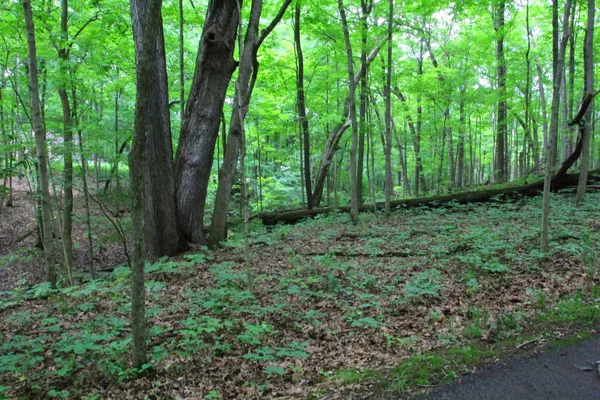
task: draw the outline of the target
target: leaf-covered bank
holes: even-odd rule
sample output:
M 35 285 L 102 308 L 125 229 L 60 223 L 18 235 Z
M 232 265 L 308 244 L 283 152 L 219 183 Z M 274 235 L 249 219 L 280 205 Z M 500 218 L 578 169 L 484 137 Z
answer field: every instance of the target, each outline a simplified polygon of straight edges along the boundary
M 538 250 L 539 228 L 530 222 L 540 220 L 540 199 L 528 199 L 514 203 L 430 209 L 426 207 L 395 212 L 391 217 L 364 213 L 356 226 L 348 223 L 346 215 L 333 215 L 292 226 L 281 226 L 269 232 L 258 226 L 253 231 L 251 253 L 254 293 L 247 290 L 242 241 L 235 232 L 223 250 L 210 252 L 199 248 L 183 257 L 146 266 L 150 364 L 142 371 L 132 370 L 126 361 L 130 345 L 128 268 L 117 268 L 109 278 L 51 292 L 46 284 L 2 295 L 1 303 L 0 391 L 8 398 L 225 398 L 360 398 L 360 393 L 375 392 L 382 397 L 398 396 L 416 385 L 425 385 L 429 375 L 398 374 L 391 385 L 374 385 L 372 380 L 362 378 L 361 371 L 408 370 L 415 373 L 428 367 L 452 377 L 458 370 L 433 365 L 429 355 L 449 348 L 462 353 L 459 370 L 477 345 L 509 339 L 519 342 L 532 339 L 526 335 L 538 321 L 592 322 L 598 318 L 598 238 L 600 231 L 599 195 L 591 194 L 581 209 L 574 206 L 571 196 L 554 196 L 552 252 L 542 255 Z M 402 257 L 384 256 L 402 252 Z

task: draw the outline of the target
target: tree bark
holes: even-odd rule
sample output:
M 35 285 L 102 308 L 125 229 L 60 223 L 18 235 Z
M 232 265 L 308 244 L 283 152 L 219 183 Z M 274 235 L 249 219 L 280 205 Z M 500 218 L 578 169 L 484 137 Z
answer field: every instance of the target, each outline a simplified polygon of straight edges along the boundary
M 302 133 L 304 156 L 304 176 L 307 204 L 307 209 L 312 209 L 314 205 L 313 202 L 311 177 L 310 146 L 309 124 L 306 114 L 306 110 L 304 88 L 304 62 L 301 41 L 300 19 L 301 15 L 301 8 L 298 2 L 296 4 L 294 22 L 294 42 L 296 50 L 297 62 L 297 79 L 296 83 L 297 99 L 297 109 L 300 127 Z
M 594 61 L 593 52 L 594 46 L 593 42 L 595 13 L 595 0 L 588 0 L 588 4 L 587 27 L 584 42 L 584 96 L 593 96 L 582 121 L 584 125 L 581 130 L 582 134 L 582 150 L 580 170 L 580 175 L 576 199 L 578 205 L 582 203 L 585 195 L 589 165 L 590 145 L 590 141 L 592 129 L 592 125 L 594 72 Z
M 202 35 L 200 40 L 195 72 L 184 116 L 175 165 L 175 183 L 177 206 L 177 221 L 179 231 L 183 238 L 194 243 L 206 243 L 203 230 L 204 224 L 203 220 L 208 186 L 213 162 L 215 145 L 219 130 L 219 125 L 226 93 L 232 75 L 237 65 L 233 57 L 239 19 L 239 9 L 242 5 L 240 0 L 223 0 L 214 0 L 209 3 Z
M 546 147 L 546 161 L 544 187 L 542 211 L 541 234 L 541 251 L 546 253 L 549 249 L 549 225 L 550 203 L 550 189 L 556 149 L 556 143 L 558 135 L 559 116 L 560 106 L 560 92 L 564 69 L 564 62 L 566 46 L 570 29 L 568 24 L 571 5 L 571 0 L 566 0 L 563 21 L 563 34 L 560 49 L 556 54 L 554 69 L 552 105 L 551 121 L 549 135 Z M 553 28 L 558 29 L 558 25 L 553 23 Z M 558 31 L 552 34 L 558 36 Z
M 145 200 L 146 194 L 145 187 L 149 182 L 144 178 L 147 173 L 147 159 L 146 154 L 155 151 L 147 137 L 154 133 L 150 127 L 153 117 L 160 117 L 151 113 L 156 104 L 152 96 L 160 93 L 162 81 L 156 79 L 157 73 L 164 58 L 157 57 L 157 44 L 159 40 L 162 44 L 162 25 L 161 14 L 162 0 L 131 0 L 132 17 L 136 42 L 136 105 L 135 109 L 133 143 L 129 158 L 129 162 L 131 186 L 131 210 L 133 229 L 133 256 L 131 280 L 132 286 L 132 301 L 131 320 L 133 340 L 132 358 L 134 368 L 140 368 L 147 362 L 146 347 L 144 268 L 146 251 L 145 235 L 147 231 L 145 227 L 145 221 L 148 215 L 146 209 L 149 205 Z
M 61 102 L 63 116 L 64 160 L 63 182 L 64 202 L 62 233 L 62 239 L 63 243 L 66 267 L 68 271 L 71 271 L 73 264 L 72 216 L 73 214 L 73 126 L 71 106 L 67 91 L 67 85 L 69 73 L 68 30 L 68 0 L 61 0 L 61 39 L 62 45 L 57 49 L 60 62 L 60 76 L 58 92 Z
M 253 0 L 250 17 L 243 46 L 236 83 L 233 109 L 229 126 L 228 138 L 222 165 L 219 169 L 217 190 L 211 224 L 209 230 L 208 244 L 213 247 L 220 243 L 226 238 L 227 218 L 231 193 L 239 156 L 240 148 L 244 141 L 244 123 L 257 77 L 259 66 L 257 55 L 260 46 L 280 20 L 292 0 L 285 0 L 276 16 L 269 26 L 263 30 L 259 36 L 258 31 L 262 10 L 262 0 Z
M 357 82 L 354 77 L 353 55 L 345 7 L 342 0 L 338 0 L 339 11 L 343 29 L 347 59 L 347 64 L 349 81 L 348 96 L 347 100 L 349 113 L 348 114 L 352 132 L 352 142 L 350 154 L 351 195 L 350 219 L 354 223 L 358 223 L 359 201 L 357 187 L 357 173 L 356 169 L 358 137 L 358 133 L 355 96 Z
M 494 183 L 502 183 L 507 180 L 506 161 L 506 154 L 505 141 L 508 130 L 507 117 L 506 90 L 506 62 L 504 54 L 504 40 L 505 34 L 504 30 L 505 16 L 505 0 L 500 0 L 495 13 L 494 23 L 494 27 L 497 37 L 496 50 L 498 97 L 497 126 L 497 130 L 495 147 L 494 178 Z
M 46 145 L 46 133 L 44 123 L 41 112 L 39 92 L 38 70 L 35 31 L 30 0 L 22 0 L 27 37 L 29 60 L 29 75 L 31 119 L 35 136 L 35 141 L 39 175 L 39 189 L 38 194 L 41 199 L 42 231 L 45 260 L 45 265 L 49 282 L 54 288 L 56 285 L 56 274 L 54 260 L 53 237 L 52 233 L 53 229 L 53 224 L 51 212 L 51 199 L 49 189 L 48 160 Z
M 385 154 L 385 212 L 388 216 L 391 212 L 391 199 L 393 190 L 391 160 L 392 140 L 392 118 L 391 95 L 392 65 L 392 44 L 393 22 L 393 0 L 389 0 L 388 26 L 387 61 L 387 65 L 385 89 L 385 110 L 385 125 L 386 129 Z
M 173 175 L 173 155 L 171 135 L 170 116 L 168 105 L 168 87 L 164 41 L 161 16 L 159 12 L 157 33 L 153 38 L 152 59 L 151 63 L 150 78 L 156 84 L 138 86 L 138 90 L 142 90 L 148 106 L 143 109 L 149 114 L 143 118 L 140 118 L 139 123 L 144 123 L 146 147 L 144 180 L 145 178 L 144 193 L 146 219 L 145 229 L 146 255 L 149 260 L 154 260 L 162 256 L 175 254 L 180 248 L 180 244 L 177 227 L 175 195 Z M 132 20 L 136 57 L 136 73 L 147 67 L 141 64 L 143 46 L 144 24 L 146 20 L 151 0 L 130 0 L 132 12 Z

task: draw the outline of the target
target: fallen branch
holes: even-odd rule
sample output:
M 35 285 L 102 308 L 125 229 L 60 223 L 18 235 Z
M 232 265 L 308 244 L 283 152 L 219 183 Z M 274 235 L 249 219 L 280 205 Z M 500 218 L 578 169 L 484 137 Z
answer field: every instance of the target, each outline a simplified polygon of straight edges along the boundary
M 405 199 L 392 201 L 391 206 L 397 209 L 403 208 L 424 207 L 438 208 L 443 207 L 449 207 L 459 204 L 499 202 L 517 198 L 538 196 L 543 190 L 543 179 L 533 183 L 512 187 L 493 188 L 488 190 L 454 193 L 444 195 L 421 198 Z M 293 224 L 304 219 L 334 212 L 349 212 L 350 206 L 333 208 L 316 208 L 312 210 L 303 210 L 305 209 L 277 212 L 264 213 L 257 215 L 266 226 L 281 224 Z M 551 190 L 555 192 L 578 184 L 579 174 L 557 174 L 552 179 Z M 590 172 L 587 182 L 592 182 L 600 177 L 600 170 Z M 372 211 L 372 205 L 362 205 L 361 211 Z M 376 209 L 380 210 L 384 209 L 384 202 L 376 203 Z

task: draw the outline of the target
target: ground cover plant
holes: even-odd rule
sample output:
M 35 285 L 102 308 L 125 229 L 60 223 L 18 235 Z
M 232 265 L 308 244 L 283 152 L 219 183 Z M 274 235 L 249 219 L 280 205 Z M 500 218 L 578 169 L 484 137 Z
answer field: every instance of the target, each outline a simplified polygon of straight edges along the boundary
M 389 218 L 381 214 L 362 214 L 356 225 L 349 224 L 346 215 L 335 214 L 269 230 L 255 223 L 247 251 L 240 232 L 232 231 L 224 249 L 213 251 L 198 246 L 182 257 L 161 260 L 146 266 L 146 283 L 150 362 L 137 371 L 129 365 L 130 335 L 129 267 L 120 266 L 107 277 L 56 290 L 44 283 L 32 287 L 21 285 L 1 295 L 0 395 L 9 398 L 360 398 L 366 394 L 383 398 L 397 398 L 438 383 L 450 381 L 472 365 L 498 353 L 490 352 L 491 344 L 525 342 L 561 336 L 561 322 L 587 324 L 600 318 L 598 281 L 600 217 L 597 207 L 600 195 L 591 193 L 582 207 L 575 207 L 571 195 L 558 194 L 554 196 L 552 250 L 545 254 L 538 252 L 539 228 L 530 222 L 540 220 L 540 199 L 525 199 L 512 202 L 396 210 Z M 249 250 L 254 284 L 251 291 L 248 286 L 244 253 Z

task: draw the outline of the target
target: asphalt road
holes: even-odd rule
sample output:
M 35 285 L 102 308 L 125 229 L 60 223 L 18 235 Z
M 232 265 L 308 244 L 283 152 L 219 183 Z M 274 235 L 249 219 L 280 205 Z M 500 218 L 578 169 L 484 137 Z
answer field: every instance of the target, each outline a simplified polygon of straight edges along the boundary
M 550 348 L 546 352 L 526 358 L 516 358 L 503 365 L 495 365 L 476 373 L 465 376 L 461 382 L 433 389 L 425 398 L 429 400 L 577 400 L 600 399 L 600 376 L 597 363 L 600 359 L 600 335 L 595 338 L 570 347 Z

